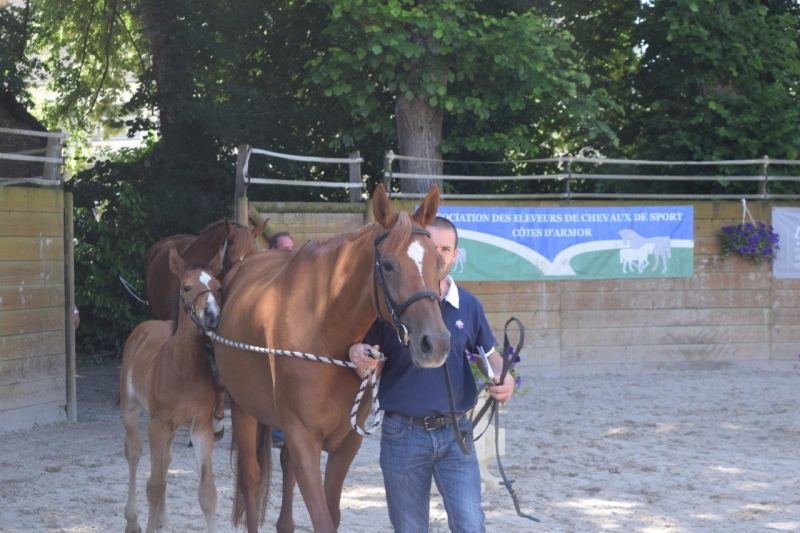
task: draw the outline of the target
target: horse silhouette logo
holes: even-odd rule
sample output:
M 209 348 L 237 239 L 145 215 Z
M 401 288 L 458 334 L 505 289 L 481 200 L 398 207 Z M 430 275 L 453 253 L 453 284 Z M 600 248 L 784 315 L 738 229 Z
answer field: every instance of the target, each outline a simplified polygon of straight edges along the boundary
M 464 266 L 467 261 L 467 250 L 464 248 L 458 248 L 456 256 L 453 263 L 453 270 L 455 273 L 455 268 L 458 267 L 461 269 L 457 271 L 463 274 L 464 270 Z
M 640 275 L 649 264 L 648 255 L 654 250 L 654 243 L 647 243 L 638 249 L 627 247 L 620 248 L 620 262 L 622 266 L 623 273 L 627 273 L 626 266 L 632 273 L 635 267 Z
M 660 259 L 662 267 L 662 274 L 667 273 L 668 261 L 671 257 L 671 242 L 669 236 L 663 236 L 647 238 L 640 235 L 630 229 L 624 229 L 619 231 L 620 236 L 622 240 L 623 247 L 620 251 L 620 262 L 623 266 L 623 272 L 624 274 L 626 265 L 633 270 L 632 262 L 637 260 L 637 268 L 640 274 L 649 263 L 647 258 L 650 254 L 654 255 L 652 271 L 658 268 Z M 633 252 L 639 250 L 645 247 L 648 249 L 646 253 L 640 251 L 638 255 Z M 642 266 L 641 254 L 644 254 L 644 266 Z M 624 258 L 623 256 L 623 250 L 627 250 Z M 625 258 L 628 258 L 627 263 Z

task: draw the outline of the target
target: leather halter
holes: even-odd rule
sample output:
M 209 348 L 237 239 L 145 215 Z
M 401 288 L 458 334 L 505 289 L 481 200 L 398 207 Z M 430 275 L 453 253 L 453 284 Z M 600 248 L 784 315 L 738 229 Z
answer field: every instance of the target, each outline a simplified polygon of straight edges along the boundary
M 375 258 L 375 279 L 378 283 L 373 283 L 373 292 L 375 304 L 379 315 L 383 318 L 378 300 L 378 285 L 380 285 L 385 297 L 386 306 L 395 325 L 398 337 L 401 343 L 404 347 L 408 347 L 410 340 L 408 328 L 402 322 L 400 317 L 409 306 L 416 301 L 425 298 L 436 300 L 439 298 L 439 294 L 429 291 L 424 291 L 417 293 L 400 305 L 391 297 L 383 272 L 381 257 L 378 246 L 381 242 L 387 238 L 391 231 L 382 234 L 378 235 L 374 240 Z M 424 235 L 430 238 L 430 233 L 424 229 L 412 227 L 412 233 Z
M 201 296 L 206 293 L 212 293 L 213 296 L 214 291 L 208 289 L 198 293 L 192 301 L 191 304 L 187 304 L 181 294 L 180 299 L 184 312 L 188 313 L 191 319 L 202 331 L 206 331 L 206 327 L 202 324 L 195 310 L 195 306 L 198 299 Z

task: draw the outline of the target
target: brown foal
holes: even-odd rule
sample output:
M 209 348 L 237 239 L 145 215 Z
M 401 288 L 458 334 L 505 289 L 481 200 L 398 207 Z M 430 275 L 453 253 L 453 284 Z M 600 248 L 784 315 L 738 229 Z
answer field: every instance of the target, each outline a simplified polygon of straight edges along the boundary
M 165 495 L 167 471 L 171 461 L 172 443 L 179 427 L 189 424 L 200 478 L 198 492 L 199 502 L 210 532 L 215 531 L 215 516 L 217 496 L 212 474 L 212 455 L 214 439 L 212 415 L 216 394 L 214 377 L 206 356 L 206 342 L 204 332 L 217 326 L 220 314 L 221 285 L 216 276 L 222 267 L 222 258 L 220 254 L 208 266 L 185 262 L 173 247 L 168 255 L 171 272 L 179 281 L 177 321 L 147 321 L 136 327 L 125 344 L 120 377 L 120 402 L 122 419 L 125 429 L 124 449 L 129 468 L 128 500 L 125 509 L 126 533 L 140 533 L 136 503 L 136 473 L 142 452 L 142 438 L 138 427 L 142 409 L 146 409 L 148 416 L 147 432 L 149 441 L 151 469 L 147 484 L 148 516 L 146 531 L 152 533 L 166 523 Z
M 173 306 L 178 290 L 178 280 L 170 271 L 169 250 L 174 247 L 182 259 L 188 262 L 209 263 L 219 252 L 221 247 L 225 249 L 222 268 L 216 276 L 220 283 L 231 268 L 244 258 L 258 251 L 256 239 L 265 229 L 268 219 L 252 229 L 224 218 L 209 225 L 197 236 L 186 234 L 180 234 L 165 238 L 151 247 L 145 257 L 145 275 L 148 304 L 155 320 L 177 320 Z M 214 406 L 214 416 L 215 434 L 218 440 L 223 435 L 224 401 L 224 386 L 217 380 L 217 396 Z

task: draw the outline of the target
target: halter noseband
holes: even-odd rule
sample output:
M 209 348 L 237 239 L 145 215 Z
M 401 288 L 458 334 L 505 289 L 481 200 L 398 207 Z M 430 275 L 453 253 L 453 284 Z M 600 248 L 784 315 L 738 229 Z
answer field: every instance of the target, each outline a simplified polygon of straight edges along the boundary
M 384 276 L 381 264 L 381 258 L 378 246 L 381 242 L 387 238 L 390 232 L 385 233 L 374 238 L 375 260 L 375 271 L 377 284 L 373 284 L 374 294 L 374 299 L 379 315 L 381 315 L 380 307 L 378 304 L 377 287 L 379 284 L 383 291 L 387 308 L 394 323 L 397 331 L 398 338 L 403 346 L 407 347 L 410 341 L 408 328 L 404 325 L 400 319 L 403 312 L 413 303 L 418 300 L 425 298 L 435 300 L 440 296 L 432 291 L 422 291 L 412 296 L 402 304 L 398 304 L 391 296 Z M 412 232 L 418 234 L 424 235 L 430 238 L 430 233 L 424 229 L 413 227 Z
M 191 304 L 187 304 L 181 294 L 180 298 L 184 312 L 188 313 L 191 319 L 201 330 L 205 331 L 206 329 L 204 325 L 201 322 L 195 310 L 195 305 L 198 299 L 201 296 L 206 293 L 212 293 L 213 296 L 213 290 L 208 289 L 198 293 L 192 301 Z

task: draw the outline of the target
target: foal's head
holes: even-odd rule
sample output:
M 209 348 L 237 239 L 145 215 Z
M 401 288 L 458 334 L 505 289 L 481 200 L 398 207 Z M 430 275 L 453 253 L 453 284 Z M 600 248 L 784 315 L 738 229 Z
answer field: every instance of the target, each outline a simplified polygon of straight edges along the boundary
M 180 279 L 180 287 L 176 303 L 181 306 L 178 312 L 182 311 L 188 314 L 192 321 L 201 329 L 206 331 L 215 329 L 219 322 L 221 301 L 221 284 L 216 277 L 220 272 L 222 264 L 222 255 L 217 255 L 208 266 L 201 264 L 191 263 L 187 264 L 180 256 L 174 247 L 171 247 L 169 256 L 171 272 Z M 177 329 L 178 320 L 176 311 L 175 329 Z
M 266 219 L 255 228 L 251 230 L 249 227 L 230 221 L 226 218 L 223 223 L 223 229 L 226 239 L 223 245 L 224 253 L 222 276 L 230 270 L 236 264 L 246 257 L 258 251 L 257 238 L 264 230 L 269 219 Z
M 383 319 L 397 327 L 402 342 L 407 342 L 415 366 L 426 368 L 442 366 L 449 352 L 450 335 L 442 320 L 439 299 L 439 280 L 444 262 L 424 228 L 436 218 L 439 200 L 438 187 L 433 188 L 412 217 L 404 212 L 394 215 L 383 186 L 379 185 L 375 192 L 373 200 L 373 214 L 376 222 L 382 226 L 381 235 L 386 235 L 376 244 L 380 273 L 376 269 L 374 283 L 381 285 L 378 289 L 378 312 Z M 385 296 L 387 292 L 392 302 L 387 303 Z M 382 277 L 386 284 L 378 283 Z

